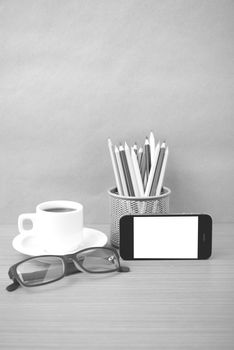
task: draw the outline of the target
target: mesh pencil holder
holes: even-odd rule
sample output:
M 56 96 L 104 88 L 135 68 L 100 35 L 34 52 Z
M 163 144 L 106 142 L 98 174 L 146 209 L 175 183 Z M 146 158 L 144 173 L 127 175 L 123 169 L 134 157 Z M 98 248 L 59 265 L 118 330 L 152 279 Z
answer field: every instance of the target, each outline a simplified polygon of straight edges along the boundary
M 111 242 L 113 246 L 119 248 L 119 222 L 121 217 L 125 215 L 144 215 L 165 214 L 169 213 L 169 197 L 171 192 L 169 188 L 163 187 L 162 191 L 160 196 L 140 197 L 130 197 L 122 196 L 118 195 L 116 188 L 112 189 L 108 192 L 110 198 L 111 216 Z

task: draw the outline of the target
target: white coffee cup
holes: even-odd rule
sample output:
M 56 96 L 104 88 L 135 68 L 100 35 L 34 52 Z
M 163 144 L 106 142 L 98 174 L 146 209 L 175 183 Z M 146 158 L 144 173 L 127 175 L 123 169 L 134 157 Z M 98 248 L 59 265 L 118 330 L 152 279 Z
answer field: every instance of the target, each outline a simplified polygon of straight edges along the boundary
M 38 236 L 46 251 L 52 254 L 64 254 L 75 249 L 79 246 L 83 238 L 83 206 L 79 203 L 71 201 L 60 200 L 56 201 L 50 201 L 39 204 L 36 208 L 36 213 L 20 214 L 18 220 L 18 228 L 20 233 L 32 233 Z M 33 226 L 32 229 L 25 229 L 24 224 L 25 220 L 30 220 Z

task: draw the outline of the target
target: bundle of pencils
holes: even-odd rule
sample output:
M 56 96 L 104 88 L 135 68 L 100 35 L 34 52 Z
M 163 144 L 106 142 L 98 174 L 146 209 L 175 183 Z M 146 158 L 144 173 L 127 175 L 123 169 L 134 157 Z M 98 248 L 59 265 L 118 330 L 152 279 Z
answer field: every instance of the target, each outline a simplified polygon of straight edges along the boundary
M 108 139 L 108 145 L 112 163 L 118 194 L 122 196 L 140 197 L 157 196 L 161 194 L 165 172 L 168 156 L 168 147 L 165 142 L 155 144 L 155 138 L 153 132 L 151 132 L 149 138 L 147 136 L 143 147 L 138 147 L 136 143 L 130 148 L 127 143 L 116 146 L 113 145 L 110 139 Z

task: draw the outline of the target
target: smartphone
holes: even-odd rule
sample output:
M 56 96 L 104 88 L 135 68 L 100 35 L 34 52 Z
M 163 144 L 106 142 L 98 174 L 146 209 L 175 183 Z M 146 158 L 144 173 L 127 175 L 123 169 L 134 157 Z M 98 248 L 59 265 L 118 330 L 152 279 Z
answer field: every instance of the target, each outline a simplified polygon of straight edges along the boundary
M 131 215 L 123 216 L 120 220 L 120 256 L 125 260 L 180 259 L 207 259 L 211 256 L 212 248 L 212 218 L 206 214 L 174 214 L 170 215 Z

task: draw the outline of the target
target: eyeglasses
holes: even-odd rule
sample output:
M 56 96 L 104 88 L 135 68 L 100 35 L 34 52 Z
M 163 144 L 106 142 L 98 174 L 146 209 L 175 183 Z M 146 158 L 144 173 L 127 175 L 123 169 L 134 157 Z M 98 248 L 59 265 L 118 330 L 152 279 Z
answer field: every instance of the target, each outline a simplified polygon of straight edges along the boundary
M 14 291 L 21 285 L 25 287 L 35 287 L 51 283 L 59 280 L 68 275 L 81 272 L 94 273 L 92 274 L 108 273 L 117 271 L 120 272 L 128 272 L 130 269 L 124 266 L 120 266 L 119 256 L 117 251 L 113 248 L 101 247 L 94 247 L 81 250 L 74 254 L 62 255 L 43 255 L 29 258 L 11 266 L 8 272 L 9 277 L 13 280 L 13 283 L 6 288 L 9 291 Z

